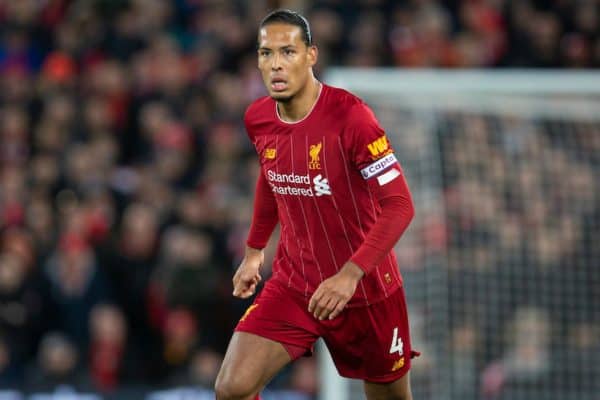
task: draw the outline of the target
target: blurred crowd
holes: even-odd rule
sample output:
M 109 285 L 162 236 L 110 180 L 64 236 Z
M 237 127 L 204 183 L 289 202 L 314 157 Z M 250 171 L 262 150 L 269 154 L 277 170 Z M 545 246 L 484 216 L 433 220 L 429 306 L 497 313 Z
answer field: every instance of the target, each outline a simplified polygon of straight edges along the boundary
M 416 392 L 434 387 L 440 376 L 447 377 L 453 399 L 522 400 L 537 398 L 578 400 L 595 398 L 599 388 L 600 364 L 600 326 L 598 317 L 600 308 L 600 279 L 598 242 L 600 231 L 599 185 L 596 177 L 600 162 L 600 122 L 572 119 L 565 115 L 554 118 L 480 112 L 435 111 L 432 115 L 408 111 L 397 105 L 395 114 L 383 106 L 375 108 L 388 127 L 403 126 L 395 141 L 418 207 L 415 222 L 396 247 L 411 304 L 411 324 L 414 346 L 424 352 L 411 371 Z
M 451 344 L 456 382 L 455 398 L 474 398 L 467 394 L 479 391 L 485 399 L 528 399 L 541 392 L 563 399 L 592 399 L 598 388 L 600 343 L 594 340 L 600 333 L 597 317 L 600 309 L 600 272 L 596 269 L 600 254 L 596 246 L 600 225 L 599 188 L 595 173 L 600 165 L 600 124 L 596 122 L 459 114 L 449 114 L 445 120 L 445 131 L 443 137 L 445 207 L 448 227 L 448 255 L 450 302 L 450 323 L 453 328 Z
M 0 386 L 42 390 L 67 382 L 76 387 L 107 391 L 132 383 L 160 385 L 193 384 L 210 387 L 234 325 L 248 303 L 231 299 L 231 275 L 241 257 L 252 208 L 252 193 L 258 167 L 241 122 L 246 105 L 265 92 L 255 67 L 256 26 L 269 9 L 286 5 L 304 11 L 311 21 L 315 40 L 320 50 L 319 71 L 329 66 L 470 67 L 505 66 L 556 67 L 599 67 L 598 3 L 593 1 L 385 1 L 369 0 L 357 1 L 61 0 L 0 0 Z M 525 206 L 520 198 L 506 199 L 508 225 L 493 227 L 504 246 L 519 246 L 512 236 L 524 214 L 543 232 L 530 244 L 551 262 L 573 251 L 584 214 L 568 219 L 545 203 L 546 195 L 557 197 L 562 211 L 579 205 L 549 188 L 539 188 L 534 166 L 513 177 L 493 175 L 495 179 L 529 189 L 539 202 Z M 318 385 L 313 360 L 304 360 L 285 373 L 280 384 L 313 395 Z M 569 181 L 576 191 L 589 186 L 592 172 L 582 163 L 568 164 L 573 156 L 556 149 L 551 155 L 553 167 L 563 179 L 571 170 L 580 178 Z M 448 189 L 487 194 L 486 200 L 472 206 L 483 208 L 484 228 L 490 226 L 496 193 L 487 182 L 468 176 Z M 471 121 L 464 133 L 469 141 L 489 141 L 479 122 Z M 501 154 L 492 155 L 494 175 L 512 161 Z M 469 168 L 478 162 L 456 152 L 455 166 Z M 476 257 L 489 258 L 484 245 Z M 551 245 L 558 237 L 562 240 L 559 249 Z M 552 150 L 552 137 L 543 140 Z

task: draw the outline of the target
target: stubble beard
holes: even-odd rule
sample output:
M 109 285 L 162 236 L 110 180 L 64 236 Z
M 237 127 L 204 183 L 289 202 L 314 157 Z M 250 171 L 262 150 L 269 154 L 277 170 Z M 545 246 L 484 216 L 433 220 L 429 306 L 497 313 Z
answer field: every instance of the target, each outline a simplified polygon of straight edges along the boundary
M 286 95 L 276 94 L 272 94 L 270 97 L 274 100 L 279 103 L 286 104 L 290 103 L 294 96 L 292 95 Z

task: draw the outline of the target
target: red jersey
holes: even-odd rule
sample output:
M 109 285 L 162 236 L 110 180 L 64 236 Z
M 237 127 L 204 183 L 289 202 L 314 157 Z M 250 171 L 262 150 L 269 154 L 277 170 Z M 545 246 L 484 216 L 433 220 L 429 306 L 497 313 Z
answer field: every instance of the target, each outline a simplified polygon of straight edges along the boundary
M 264 231 L 262 236 L 252 231 L 247 242 L 252 247 L 263 248 L 277 221 L 280 222 L 281 234 L 273 264 L 272 278 L 309 298 L 322 281 L 338 272 L 347 261 L 353 260 L 366 272 L 348 306 L 362 306 L 375 303 L 389 296 L 403 283 L 393 249 L 387 247 L 375 266 L 357 253 L 381 212 L 381 206 L 374 190 L 399 177 L 405 182 L 389 141 L 369 107 L 357 97 L 346 91 L 323 84 L 314 108 L 302 120 L 291 123 L 283 121 L 278 115 L 276 102 L 269 97 L 260 98 L 249 106 L 244 119 L 247 132 L 259 155 L 262 175 L 258 181 L 253 228 Z M 262 222 L 264 227 L 256 228 Z

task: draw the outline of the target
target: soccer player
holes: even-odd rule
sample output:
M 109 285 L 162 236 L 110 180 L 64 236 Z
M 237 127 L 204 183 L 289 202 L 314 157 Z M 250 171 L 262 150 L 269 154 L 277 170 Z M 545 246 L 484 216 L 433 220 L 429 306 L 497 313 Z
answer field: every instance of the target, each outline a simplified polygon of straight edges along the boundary
M 239 322 L 232 337 L 215 385 L 217 400 L 255 399 L 270 379 L 288 363 L 302 356 L 310 355 L 315 341 L 323 337 L 341 376 L 363 380 L 367 399 L 412 399 L 408 375 L 412 355 L 404 291 L 393 248 L 414 215 L 412 200 L 401 168 L 385 133 L 366 104 L 349 92 L 323 84 L 315 78 L 312 68 L 317 61 L 317 48 L 313 45 L 308 22 L 299 13 L 279 9 L 266 16 L 260 25 L 258 36 L 258 66 L 269 94 L 250 105 L 245 115 L 245 126 L 260 159 L 261 173 L 257 181 L 253 217 L 244 257 L 233 279 L 233 295 L 242 298 L 251 297 L 261 279 L 260 268 L 264 261 L 263 249 L 279 221 L 281 233 L 273 265 L 273 274 Z

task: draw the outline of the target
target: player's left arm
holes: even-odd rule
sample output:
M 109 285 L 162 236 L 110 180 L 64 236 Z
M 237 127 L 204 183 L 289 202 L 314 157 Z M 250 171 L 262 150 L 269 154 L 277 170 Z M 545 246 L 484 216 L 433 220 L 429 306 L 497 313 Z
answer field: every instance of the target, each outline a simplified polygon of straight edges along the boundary
M 414 216 L 414 206 L 408 186 L 400 166 L 396 161 L 387 171 L 367 181 L 371 191 L 381 207 L 381 211 L 378 216 L 375 223 L 367 234 L 362 244 L 349 260 L 359 267 L 366 274 L 370 273 L 387 256 L 411 222 Z
M 354 106 L 347 141 L 347 148 L 352 164 L 360 173 L 368 188 L 380 207 L 375 223 L 367 233 L 364 241 L 349 260 L 367 274 L 371 273 L 390 252 L 410 223 L 414 215 L 414 207 L 410 191 L 400 164 L 397 159 L 392 145 L 370 108 L 365 103 Z
M 337 274 L 322 282 L 310 299 L 309 310 L 318 319 L 332 319 L 339 315 L 353 295 L 360 280 L 365 275 L 369 273 L 387 256 L 408 226 L 414 215 L 414 207 L 411 195 L 400 165 L 395 157 L 392 146 L 369 108 L 362 104 L 353 114 L 349 136 L 351 160 L 367 183 L 371 192 L 381 208 L 375 223 L 367 234 L 362 244 Z
M 395 176 L 392 180 L 382 185 L 376 180 L 368 183 L 381 207 L 381 212 L 362 244 L 339 272 L 321 283 L 311 298 L 309 305 L 309 311 L 318 319 L 333 319 L 341 313 L 353 295 L 360 280 L 365 275 L 369 273 L 387 256 L 408 226 L 414 215 L 414 207 L 407 183 L 400 171 L 400 165 L 391 167 L 389 171 L 398 171 L 387 176 Z

